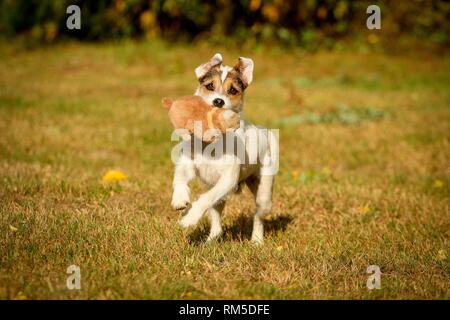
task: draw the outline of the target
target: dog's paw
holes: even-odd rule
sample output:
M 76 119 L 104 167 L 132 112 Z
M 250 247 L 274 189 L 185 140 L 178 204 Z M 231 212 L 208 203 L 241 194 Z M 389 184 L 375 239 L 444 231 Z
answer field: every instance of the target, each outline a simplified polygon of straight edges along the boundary
M 179 221 L 179 225 L 184 228 L 188 228 L 197 224 L 197 221 L 193 219 L 190 216 L 186 215 Z
M 262 235 L 258 235 L 252 234 L 251 241 L 254 245 L 262 245 L 264 243 Z
M 206 240 L 206 243 L 211 243 L 219 239 L 222 234 L 222 230 L 221 229 L 218 231 L 212 231 L 208 236 Z
M 172 208 L 176 210 L 184 210 L 188 208 L 190 204 L 189 193 L 187 190 L 183 190 L 177 189 L 173 194 L 171 204 Z
M 181 226 L 184 228 L 186 228 L 197 225 L 202 216 L 202 212 L 196 208 L 194 205 L 188 212 L 187 214 L 180 219 L 179 224 Z
M 252 238 L 251 241 L 251 243 L 257 246 L 263 245 L 264 242 L 263 239 L 257 238 Z
M 178 210 L 179 211 L 187 209 L 190 204 L 191 203 L 187 200 L 175 201 L 173 199 L 171 205 L 174 210 Z

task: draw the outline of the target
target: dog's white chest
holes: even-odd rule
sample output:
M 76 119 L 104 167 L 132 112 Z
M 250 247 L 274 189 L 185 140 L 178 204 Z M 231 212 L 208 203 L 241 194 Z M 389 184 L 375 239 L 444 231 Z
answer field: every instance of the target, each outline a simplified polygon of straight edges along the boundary
M 205 183 L 210 186 L 215 185 L 220 178 L 224 173 L 230 169 L 230 165 L 235 170 L 239 172 L 239 181 L 245 180 L 249 176 L 258 170 L 258 164 L 238 164 L 238 160 L 237 156 L 234 160 L 236 165 L 232 165 L 221 160 L 223 159 L 211 160 L 207 163 L 199 163 L 195 165 L 196 175 Z
M 266 154 L 267 150 L 267 137 L 259 131 L 256 127 L 244 122 L 244 130 L 240 129 L 236 130 L 236 136 L 232 139 L 237 139 L 236 148 L 230 152 L 225 150 L 220 155 L 214 152 L 215 156 L 211 157 L 209 152 L 204 151 L 195 153 L 194 163 L 196 174 L 202 181 L 211 186 L 215 185 L 220 178 L 226 172 L 231 170 L 239 175 L 239 181 L 245 180 L 248 177 L 258 171 L 260 164 L 258 157 L 262 154 Z M 217 145 L 211 145 L 212 149 L 221 150 L 227 143 L 220 139 Z M 246 137 L 245 130 L 253 130 L 254 134 L 253 140 L 249 141 L 249 137 Z M 242 151 L 237 151 L 240 145 Z M 258 134 L 262 137 L 255 138 Z
M 223 163 L 220 162 L 220 160 L 210 160 L 206 163 L 202 162 L 195 165 L 196 173 L 199 178 L 206 184 L 211 186 L 216 184 L 219 179 L 221 175 L 221 172 L 223 172 Z

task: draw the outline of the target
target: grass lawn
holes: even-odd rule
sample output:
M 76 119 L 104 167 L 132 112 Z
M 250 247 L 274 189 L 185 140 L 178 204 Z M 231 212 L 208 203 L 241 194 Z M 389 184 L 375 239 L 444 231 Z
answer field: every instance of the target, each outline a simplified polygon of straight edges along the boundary
M 28 50 L 14 43 L 0 42 L 0 299 L 237 299 L 340 299 L 362 299 L 449 298 L 450 176 L 450 55 L 418 51 L 402 54 L 348 51 L 315 53 L 267 48 L 249 52 L 204 46 L 172 45 L 152 41 L 97 44 L 68 43 Z M 206 219 L 194 230 L 183 230 L 176 224 L 180 214 L 170 208 L 172 165 L 169 152 L 176 143 L 170 141 L 171 127 L 160 101 L 163 96 L 175 97 L 193 93 L 196 83 L 193 68 L 211 57 L 217 50 L 224 55 L 225 63 L 233 65 L 239 55 L 250 56 L 255 60 L 254 84 L 248 89 L 245 117 L 252 122 L 280 130 L 280 168 L 275 185 L 272 214 L 267 217 L 265 244 L 257 248 L 249 242 L 253 204 L 249 190 L 230 198 L 223 217 L 225 231 L 221 241 L 208 245 L 202 244 L 209 230 Z M 72 264 L 81 268 L 81 290 L 67 290 L 66 270 Z M 381 269 L 381 290 L 367 290 L 368 265 L 378 265 Z M 102 176 L 110 169 L 122 170 L 129 178 L 117 183 L 102 182 Z M 205 189 L 195 181 L 192 186 L 194 197 Z

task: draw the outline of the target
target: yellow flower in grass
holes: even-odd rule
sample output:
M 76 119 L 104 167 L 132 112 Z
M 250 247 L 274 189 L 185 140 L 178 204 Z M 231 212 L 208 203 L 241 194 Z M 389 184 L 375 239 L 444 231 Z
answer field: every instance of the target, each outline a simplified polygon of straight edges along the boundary
M 438 179 L 437 178 L 434 182 L 434 187 L 438 188 L 442 188 L 444 186 L 444 182 Z
M 365 206 L 357 208 L 357 211 L 362 214 L 366 214 L 366 213 L 370 212 L 371 209 L 370 208 L 368 205 L 365 205 Z
M 327 176 L 331 175 L 332 171 L 331 170 L 328 166 L 326 166 L 322 168 L 321 173 L 326 176 Z
M 293 179 L 296 180 L 298 179 L 299 175 L 300 174 L 298 170 L 293 170 L 291 173 Z
M 115 182 L 128 179 L 127 178 L 127 177 L 122 171 L 116 170 L 109 170 L 109 171 L 105 173 L 102 179 L 103 181 L 108 182 Z
M 21 291 L 19 292 L 18 293 L 16 297 L 17 300 L 26 300 L 27 298 L 27 296 Z
M 181 295 L 182 298 L 191 298 L 192 296 L 192 292 L 188 291 L 187 292 L 183 292 Z
M 17 230 L 19 229 L 11 225 L 9 225 L 10 231 L 15 232 L 19 231 Z
M 437 259 L 440 261 L 445 261 L 447 258 L 447 252 L 444 250 L 442 249 L 438 251 L 437 255 Z

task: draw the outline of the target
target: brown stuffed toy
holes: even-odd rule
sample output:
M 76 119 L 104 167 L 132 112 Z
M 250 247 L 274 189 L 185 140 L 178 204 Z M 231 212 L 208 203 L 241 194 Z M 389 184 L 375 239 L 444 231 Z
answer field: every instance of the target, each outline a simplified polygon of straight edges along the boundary
M 168 98 L 162 98 L 163 106 L 169 109 L 169 118 L 175 129 L 186 129 L 190 133 L 181 136 L 185 139 L 189 139 L 191 134 L 195 134 L 197 138 L 207 142 L 214 141 L 219 129 L 220 133 L 225 133 L 227 129 L 235 129 L 239 128 L 239 119 L 238 114 L 230 110 L 227 110 L 210 106 L 200 96 L 187 96 L 176 99 L 175 102 Z M 194 122 L 199 122 L 196 125 L 198 129 L 194 130 Z M 209 129 L 217 129 L 215 130 L 208 130 Z M 201 124 L 201 131 L 200 128 L 200 122 Z

